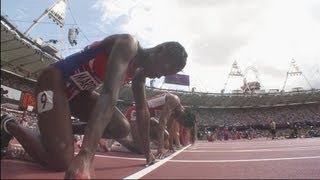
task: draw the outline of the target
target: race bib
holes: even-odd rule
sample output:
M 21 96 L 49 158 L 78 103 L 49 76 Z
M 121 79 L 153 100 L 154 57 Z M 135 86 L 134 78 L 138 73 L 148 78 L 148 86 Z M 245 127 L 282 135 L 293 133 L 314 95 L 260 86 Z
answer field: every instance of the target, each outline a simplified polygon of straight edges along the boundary
M 37 96 L 37 107 L 38 113 L 40 113 L 51 110 L 53 107 L 53 92 L 51 91 L 42 91 L 44 92 L 40 92 Z
M 76 85 L 80 90 L 87 90 L 91 91 L 96 89 L 100 84 L 96 81 L 88 71 L 83 71 L 85 72 L 78 73 L 74 75 L 70 76 L 70 78 Z

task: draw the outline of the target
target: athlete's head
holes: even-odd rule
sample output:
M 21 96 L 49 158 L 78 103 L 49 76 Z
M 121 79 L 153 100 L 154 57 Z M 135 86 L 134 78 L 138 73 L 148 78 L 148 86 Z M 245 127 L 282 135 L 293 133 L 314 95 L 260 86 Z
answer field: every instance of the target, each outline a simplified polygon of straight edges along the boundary
M 166 42 L 149 49 L 145 49 L 143 53 L 143 57 L 145 58 L 144 65 L 144 72 L 147 77 L 154 78 L 160 78 L 158 77 L 174 74 L 180 71 L 185 67 L 188 55 L 184 48 L 180 43 L 176 42 Z
M 178 118 L 178 122 L 186 128 L 190 128 L 188 129 L 195 127 L 196 122 L 196 118 L 194 114 L 188 109 L 186 109 L 182 112 L 184 113 Z
M 172 111 L 171 118 L 173 118 L 178 122 L 181 124 L 183 124 L 184 119 L 185 115 L 184 116 L 185 112 L 184 113 L 185 108 L 180 104 L 178 104 Z

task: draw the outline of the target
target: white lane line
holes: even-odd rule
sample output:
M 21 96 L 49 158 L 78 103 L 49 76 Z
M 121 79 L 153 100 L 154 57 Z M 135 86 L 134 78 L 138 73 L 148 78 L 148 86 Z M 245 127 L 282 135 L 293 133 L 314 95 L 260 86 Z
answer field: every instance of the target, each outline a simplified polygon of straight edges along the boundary
M 14 143 L 16 144 L 11 144 L 12 147 L 23 147 L 21 146 L 23 145 L 19 144 Z
M 310 159 L 316 159 L 320 158 L 320 156 L 309 156 L 305 157 L 296 157 L 282 158 L 278 158 L 260 159 L 251 159 L 233 160 L 171 160 L 168 162 L 185 163 L 220 163 L 237 162 L 251 162 L 268 161 L 275 161 L 292 160 Z
M 293 145 L 288 146 L 286 145 L 269 146 L 236 146 L 238 145 L 232 146 L 218 146 L 220 147 L 214 146 L 200 146 L 194 145 L 193 149 L 233 149 L 246 148 L 250 147 L 251 148 L 276 148 L 281 147 L 285 148 L 294 147 L 319 147 L 320 145 L 301 146 Z
M 152 171 L 159 167 L 170 160 L 177 155 L 192 145 L 189 145 L 177 151 L 171 155 L 164 159 L 150 166 L 149 166 L 146 168 L 131 175 L 123 179 L 139 179 L 146 175 Z
M 186 152 L 191 153 L 211 153 L 209 152 L 215 153 L 219 152 L 223 153 L 232 152 L 269 152 L 286 151 L 309 151 L 320 150 L 320 148 L 301 147 L 300 147 L 296 148 L 283 148 L 265 149 L 255 149 L 237 150 L 199 150 L 193 149 L 185 151 Z
M 115 156 L 101 155 L 97 155 L 97 154 L 94 156 L 99 157 L 107 158 L 116 159 L 131 160 L 144 160 L 144 161 L 147 159 L 143 158 L 135 158 L 123 157 Z
M 95 157 L 109 158 L 113 159 L 117 159 L 130 160 L 145 160 L 145 158 L 131 158 L 127 157 L 115 156 L 111 156 L 105 155 L 95 154 Z M 79 152 L 75 152 L 74 155 L 77 155 L 78 153 Z
M 39 163 L 35 162 L 28 161 L 26 160 L 12 159 L 3 159 L 5 163 L 6 162 L 10 161 L 10 162 L 14 161 L 16 163 L 18 160 L 18 164 L 35 165 L 34 166 L 42 167 Z M 4 164 L 3 166 L 5 166 Z

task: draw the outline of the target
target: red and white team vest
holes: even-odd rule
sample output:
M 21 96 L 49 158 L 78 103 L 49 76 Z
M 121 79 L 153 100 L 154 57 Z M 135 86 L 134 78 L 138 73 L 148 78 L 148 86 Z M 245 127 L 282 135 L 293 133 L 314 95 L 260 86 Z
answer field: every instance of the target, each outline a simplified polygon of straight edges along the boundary
M 148 99 L 147 100 L 148 109 L 150 114 L 150 117 L 156 117 L 156 119 L 159 115 L 160 117 L 161 111 L 165 103 L 166 93 L 161 94 L 156 96 L 154 96 Z M 134 105 L 130 107 L 129 107 L 126 113 L 126 118 L 130 121 L 135 121 L 136 119 L 136 110 Z

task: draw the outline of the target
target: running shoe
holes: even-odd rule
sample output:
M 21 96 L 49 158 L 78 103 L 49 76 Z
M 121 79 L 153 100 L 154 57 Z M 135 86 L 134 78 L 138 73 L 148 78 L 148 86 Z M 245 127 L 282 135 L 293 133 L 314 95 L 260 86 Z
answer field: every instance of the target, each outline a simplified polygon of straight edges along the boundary
M 7 114 L 1 116 L 1 152 L 7 148 L 10 141 L 13 137 L 10 133 L 8 133 L 6 126 L 9 121 L 13 120 L 15 119 L 11 116 Z M 1 155 L 2 157 L 2 152 Z

